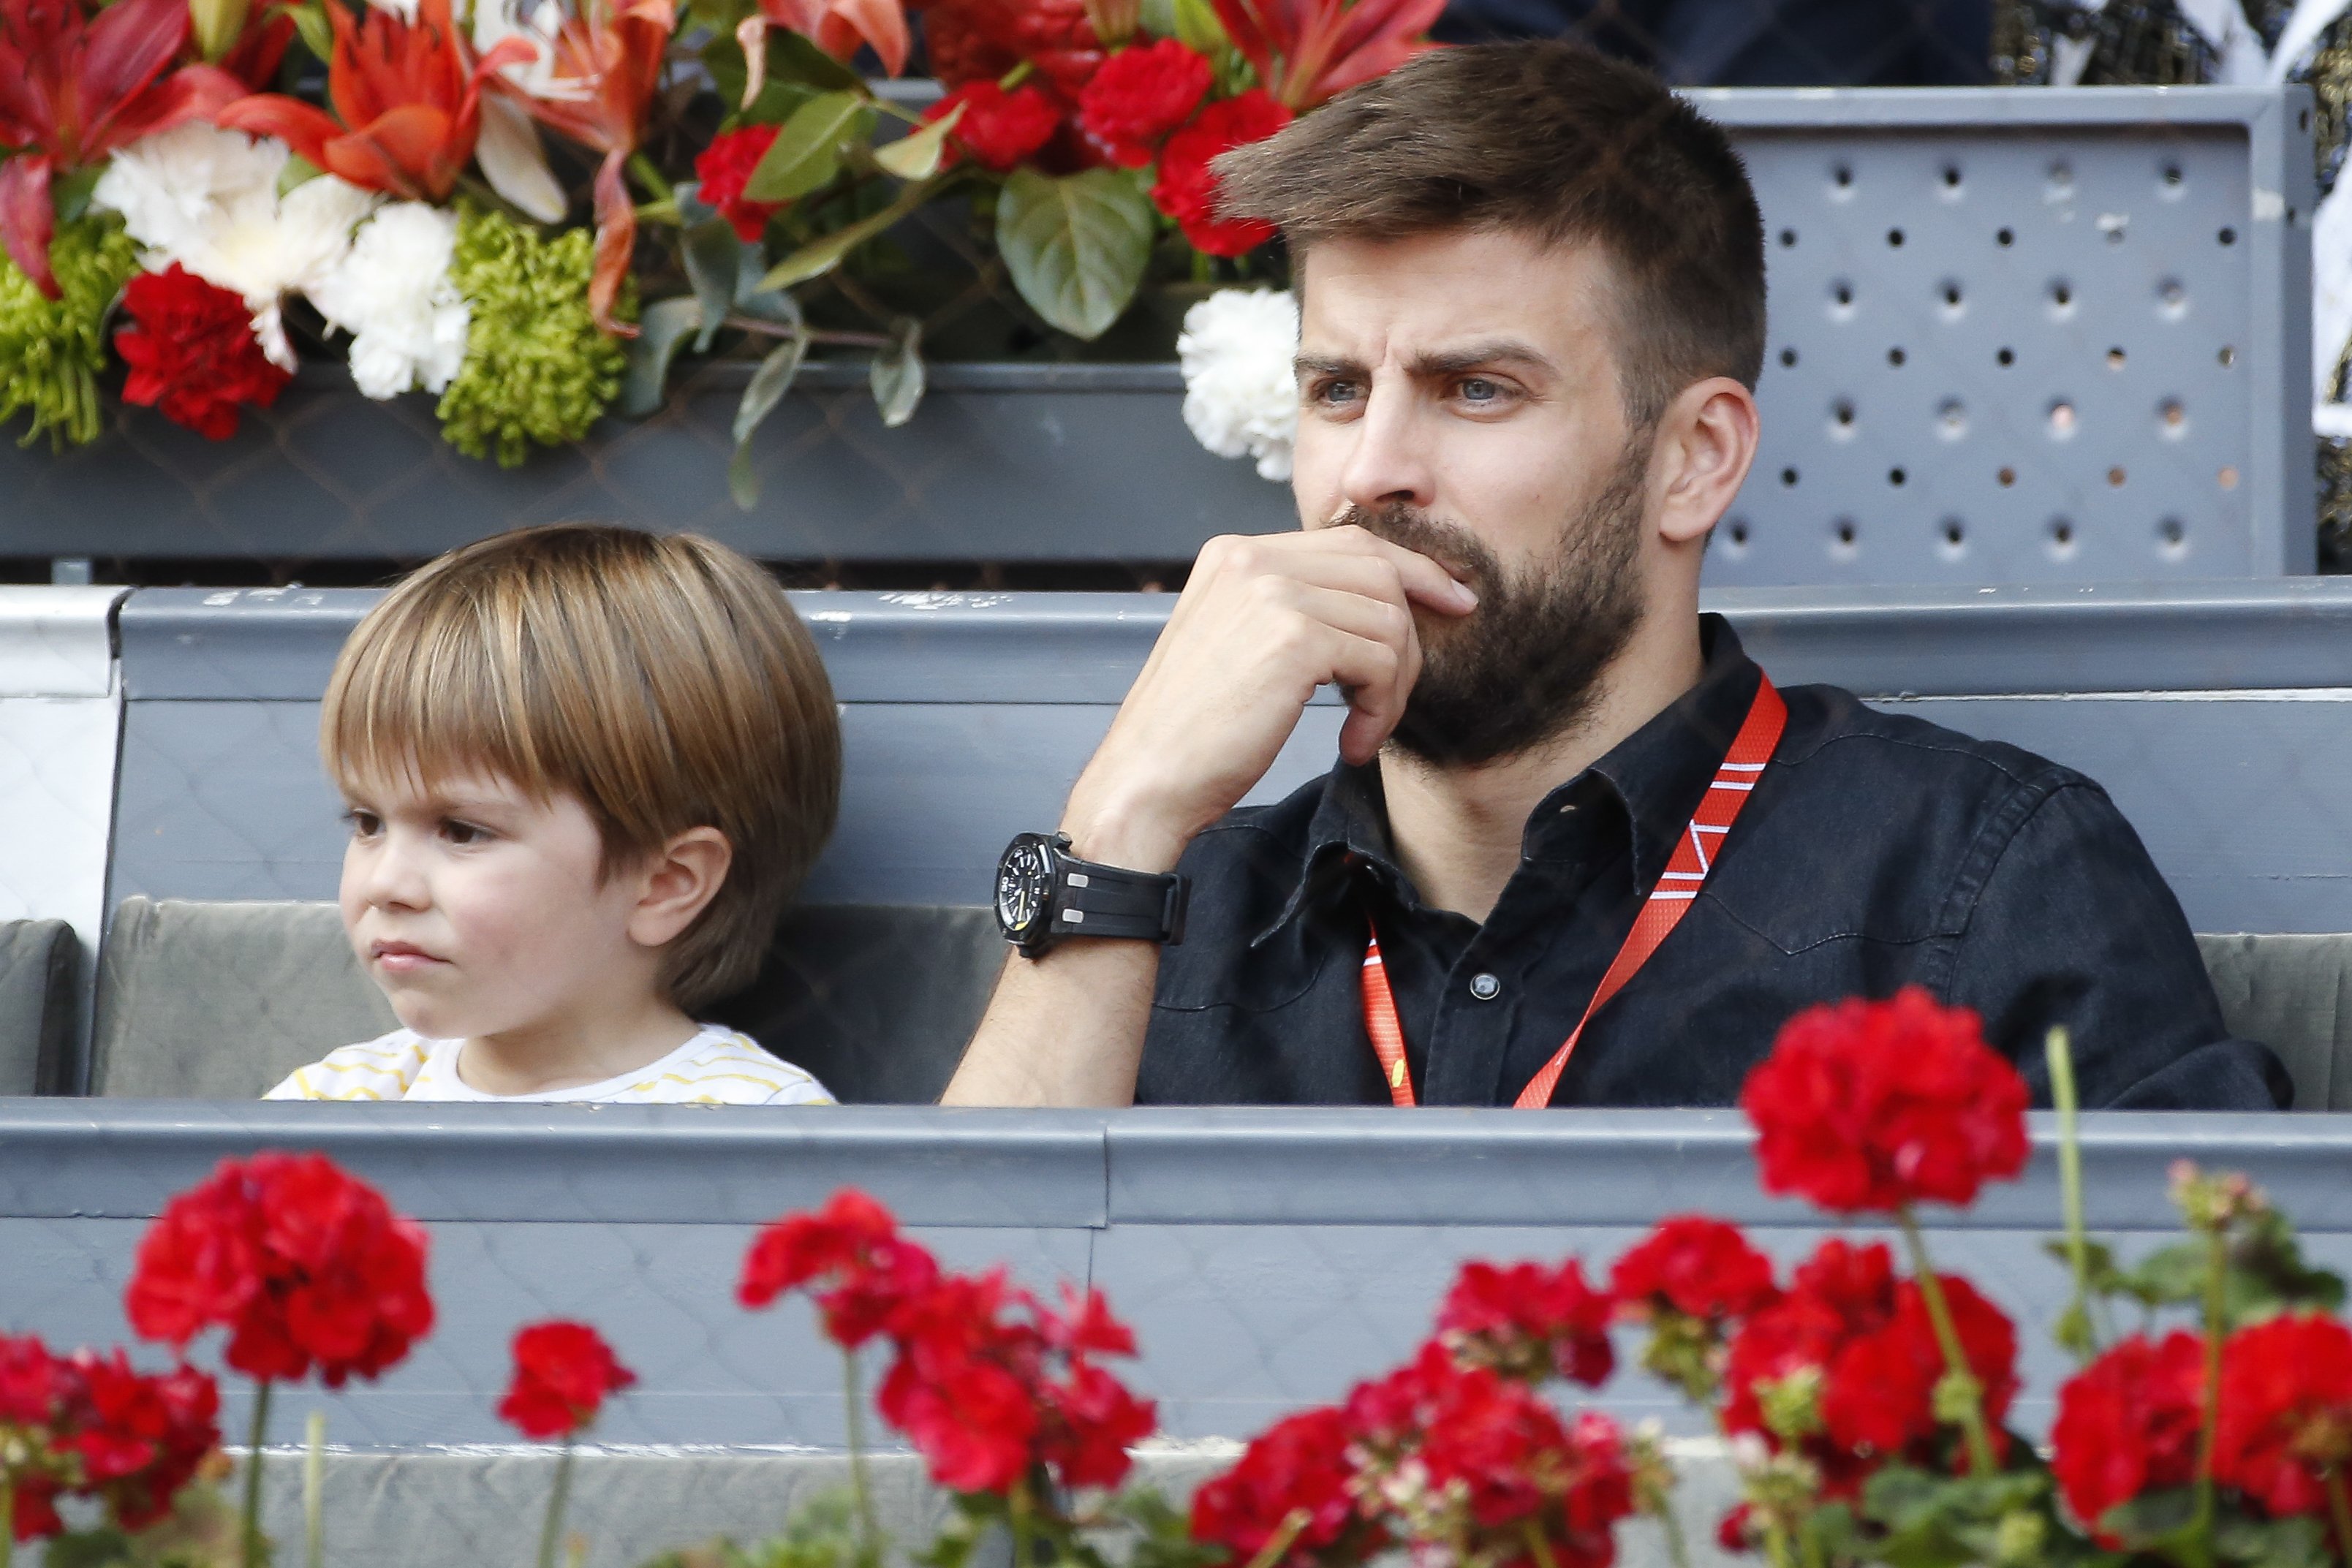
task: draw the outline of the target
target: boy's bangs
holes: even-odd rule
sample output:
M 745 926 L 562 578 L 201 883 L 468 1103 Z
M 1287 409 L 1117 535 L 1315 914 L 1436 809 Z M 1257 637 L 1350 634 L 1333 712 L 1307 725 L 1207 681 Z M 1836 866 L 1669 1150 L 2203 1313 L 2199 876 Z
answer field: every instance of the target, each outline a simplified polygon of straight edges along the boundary
M 549 799 L 558 788 L 544 755 L 532 744 L 518 640 L 501 635 L 461 605 L 410 605 L 407 612 L 362 627 L 327 696 L 321 733 L 325 765 L 339 787 L 350 790 L 363 783 L 398 780 L 427 789 L 455 779 L 488 774 L 508 781 L 536 800 Z

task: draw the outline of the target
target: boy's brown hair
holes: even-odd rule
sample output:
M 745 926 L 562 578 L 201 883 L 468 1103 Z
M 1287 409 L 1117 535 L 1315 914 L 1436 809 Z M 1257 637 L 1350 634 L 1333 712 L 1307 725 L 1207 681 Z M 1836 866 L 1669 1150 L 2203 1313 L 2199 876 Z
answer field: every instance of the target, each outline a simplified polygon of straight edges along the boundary
M 1219 217 L 1267 221 L 1281 229 L 1296 257 L 1327 238 L 1391 239 L 1454 230 L 1505 230 L 1549 245 L 1597 245 L 1612 264 L 1620 296 L 1614 336 L 1623 404 L 1635 429 L 1647 429 L 1685 386 L 1717 374 L 1756 386 L 1765 349 L 1765 267 L 1761 214 L 1741 162 L 1722 131 L 1647 73 L 1574 44 L 1549 40 L 1436 49 L 1349 90 L 1268 139 L 1219 157 Z
M 426 782 L 488 771 L 542 800 L 563 792 L 581 800 L 603 832 L 605 875 L 696 826 L 716 827 L 732 847 L 732 862 L 713 901 L 665 953 L 661 977 L 673 1003 L 691 1014 L 747 984 L 755 975 L 782 910 L 829 835 L 835 819 L 841 774 L 838 722 L 831 687 L 811 637 L 772 577 L 740 555 L 709 539 L 568 523 L 513 531 L 451 551 L 408 576 L 362 620 L 342 650 L 327 689 L 321 718 L 321 755 L 339 785 L 407 776 Z

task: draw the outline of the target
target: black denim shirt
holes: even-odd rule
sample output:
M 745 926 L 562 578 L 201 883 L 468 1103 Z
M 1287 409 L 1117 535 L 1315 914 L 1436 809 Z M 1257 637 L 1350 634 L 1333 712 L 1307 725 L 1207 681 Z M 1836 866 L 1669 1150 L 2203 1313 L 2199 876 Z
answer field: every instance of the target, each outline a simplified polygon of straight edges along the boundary
M 1554 1092 L 1553 1105 L 1725 1106 L 1790 1016 L 1811 1004 L 1924 985 L 1942 1001 L 1971 1007 L 2046 1104 L 2042 1040 L 2053 1024 L 2070 1029 L 2085 1106 L 2271 1109 L 2293 1092 L 2284 1068 L 2264 1046 L 2230 1039 L 2184 915 L 2131 828 L 2096 783 L 2020 749 L 1873 710 L 1835 687 L 1785 689 L 1789 720 L 1777 750 L 1679 927 L 1589 1027 Z M 1236 810 L 1196 839 L 1180 868 L 1192 882 L 1186 940 L 1164 953 L 1138 1090 L 1139 1103 L 1386 1103 L 1389 1097 L 1365 1032 L 1360 987 L 1368 921 L 1376 921 L 1420 1101 L 1428 1104 L 1507 1105 L 1567 1037 L 1620 946 L 1747 712 L 1759 676 L 1726 622 L 1703 617 L 1706 671 L 1696 688 L 1537 807 L 1524 831 L 1523 857 L 1484 925 L 1424 904 L 1394 862 L 1378 768 L 1341 767 L 1276 805 Z

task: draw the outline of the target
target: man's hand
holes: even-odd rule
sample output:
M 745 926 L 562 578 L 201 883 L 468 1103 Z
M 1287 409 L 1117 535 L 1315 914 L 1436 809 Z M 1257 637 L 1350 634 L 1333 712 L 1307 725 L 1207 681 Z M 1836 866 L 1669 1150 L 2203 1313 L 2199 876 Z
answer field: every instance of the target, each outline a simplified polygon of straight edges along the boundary
M 1097 752 L 1073 790 L 1063 824 L 1077 856 L 1147 872 L 1171 870 L 1192 837 L 1234 807 L 1266 773 L 1318 686 L 1335 683 L 1346 690 L 1350 709 L 1339 738 L 1342 758 L 1358 764 L 1370 759 L 1398 723 L 1422 663 L 1412 608 L 1460 616 L 1475 607 L 1475 595 L 1431 559 L 1351 526 L 1274 536 L 1218 538 L 1205 545 L 1163 632 Z

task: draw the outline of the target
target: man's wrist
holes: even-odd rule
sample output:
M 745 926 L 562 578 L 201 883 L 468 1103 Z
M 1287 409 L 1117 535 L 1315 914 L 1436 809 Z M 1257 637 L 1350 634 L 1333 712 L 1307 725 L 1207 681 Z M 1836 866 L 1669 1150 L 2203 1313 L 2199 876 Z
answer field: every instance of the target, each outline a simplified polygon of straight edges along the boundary
M 1148 812 L 1106 809 L 1082 812 L 1074 809 L 1060 827 L 1070 841 L 1069 853 L 1075 858 L 1127 870 L 1157 874 L 1174 871 L 1191 836 L 1155 820 Z

